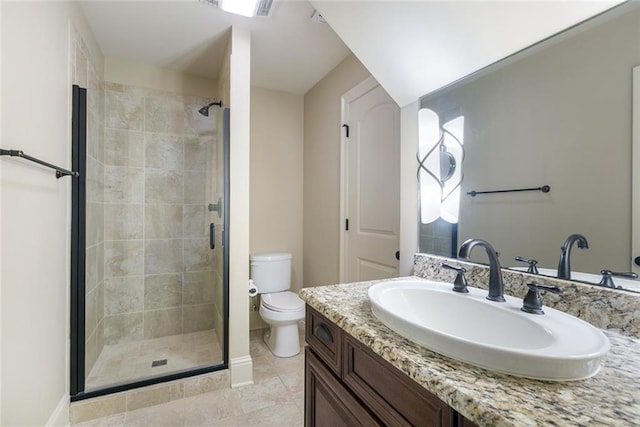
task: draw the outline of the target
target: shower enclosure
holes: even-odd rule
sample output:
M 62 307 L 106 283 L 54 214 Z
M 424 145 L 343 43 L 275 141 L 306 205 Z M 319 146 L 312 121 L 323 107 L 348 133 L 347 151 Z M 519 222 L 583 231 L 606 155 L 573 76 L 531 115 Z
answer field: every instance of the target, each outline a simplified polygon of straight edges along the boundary
M 73 187 L 72 252 L 72 358 L 71 399 L 80 399 L 221 369 L 227 366 L 228 256 L 227 231 L 228 169 L 228 109 L 209 99 L 105 82 L 102 89 L 91 93 L 74 85 L 73 161 L 82 176 Z

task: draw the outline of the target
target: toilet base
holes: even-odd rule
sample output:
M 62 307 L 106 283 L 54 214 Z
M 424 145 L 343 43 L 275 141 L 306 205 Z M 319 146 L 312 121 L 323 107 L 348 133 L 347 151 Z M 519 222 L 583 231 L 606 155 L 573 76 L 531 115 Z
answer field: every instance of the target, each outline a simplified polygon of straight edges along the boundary
M 300 353 L 300 343 L 297 322 L 285 325 L 272 326 L 266 331 L 263 338 L 265 343 L 272 353 L 277 357 L 285 358 L 294 356 Z

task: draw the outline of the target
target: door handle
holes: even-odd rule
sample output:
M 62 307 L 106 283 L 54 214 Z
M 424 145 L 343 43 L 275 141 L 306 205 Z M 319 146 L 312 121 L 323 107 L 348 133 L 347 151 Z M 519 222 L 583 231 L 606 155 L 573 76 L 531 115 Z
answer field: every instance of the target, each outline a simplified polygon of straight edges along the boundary
M 315 326 L 314 331 L 314 335 L 318 337 L 322 340 L 329 343 L 333 343 L 333 337 L 331 331 L 328 327 L 323 324 L 319 324 Z
M 210 223 L 209 237 L 210 249 L 215 249 L 215 225 L 214 223 Z

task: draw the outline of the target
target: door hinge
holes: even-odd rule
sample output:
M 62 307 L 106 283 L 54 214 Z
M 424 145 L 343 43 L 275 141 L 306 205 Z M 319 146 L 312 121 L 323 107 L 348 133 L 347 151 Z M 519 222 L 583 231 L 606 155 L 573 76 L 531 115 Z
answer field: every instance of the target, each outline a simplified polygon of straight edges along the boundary
M 349 218 L 345 219 L 345 230 L 348 231 L 349 229 L 349 219 L 347 219 Z
M 346 132 L 346 137 L 349 138 L 349 125 L 345 124 L 343 124 L 342 127 L 345 128 Z

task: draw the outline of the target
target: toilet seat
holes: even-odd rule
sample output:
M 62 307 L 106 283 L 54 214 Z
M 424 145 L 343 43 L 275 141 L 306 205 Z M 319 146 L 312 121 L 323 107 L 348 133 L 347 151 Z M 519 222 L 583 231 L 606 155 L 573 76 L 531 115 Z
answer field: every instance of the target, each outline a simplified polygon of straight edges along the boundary
M 297 294 L 289 291 L 284 291 L 282 292 L 263 294 L 261 299 L 263 307 L 276 312 L 296 312 L 304 309 L 305 304 L 304 301 L 299 298 Z

